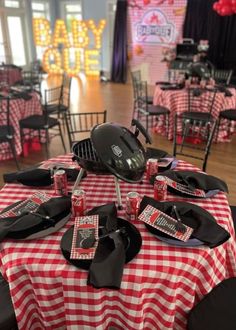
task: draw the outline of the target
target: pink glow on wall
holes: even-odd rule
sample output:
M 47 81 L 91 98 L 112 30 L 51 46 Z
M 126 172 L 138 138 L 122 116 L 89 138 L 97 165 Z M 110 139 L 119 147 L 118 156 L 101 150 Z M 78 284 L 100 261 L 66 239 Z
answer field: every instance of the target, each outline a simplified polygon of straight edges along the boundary
M 182 31 L 185 14 L 187 0 L 128 0 L 128 53 L 130 66 L 130 70 L 141 69 L 143 78 L 148 81 L 149 84 L 155 84 L 156 81 L 167 80 L 168 62 L 162 60 L 172 54 L 176 44 L 182 40 Z

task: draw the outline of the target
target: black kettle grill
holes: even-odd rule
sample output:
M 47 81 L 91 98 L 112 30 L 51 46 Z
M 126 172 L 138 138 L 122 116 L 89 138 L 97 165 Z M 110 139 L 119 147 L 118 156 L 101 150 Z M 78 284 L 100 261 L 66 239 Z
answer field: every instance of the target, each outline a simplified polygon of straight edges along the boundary
M 131 125 L 136 127 L 134 133 L 119 124 L 109 122 L 94 126 L 91 131 L 91 138 L 82 140 L 74 144 L 72 148 L 73 156 L 73 160 L 77 161 L 81 168 L 78 176 L 73 188 L 73 191 L 77 189 L 85 171 L 92 172 L 98 174 L 113 174 L 115 179 L 115 185 L 118 202 L 118 207 L 121 208 L 121 197 L 119 183 L 118 179 L 131 183 L 140 182 L 142 179 L 146 166 L 145 150 L 141 143 L 137 138 L 140 132 L 146 137 L 146 143 L 151 143 L 151 138 L 144 128 L 137 120 L 133 119 Z

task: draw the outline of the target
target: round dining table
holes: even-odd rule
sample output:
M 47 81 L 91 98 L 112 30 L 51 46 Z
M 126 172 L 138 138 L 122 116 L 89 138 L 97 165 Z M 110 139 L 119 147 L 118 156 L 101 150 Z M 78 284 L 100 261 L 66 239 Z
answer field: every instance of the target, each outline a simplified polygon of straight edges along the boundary
M 42 115 L 42 109 L 39 94 L 36 92 L 32 92 L 28 95 L 27 99 L 22 97 L 15 97 L 11 98 L 9 103 L 10 109 L 10 125 L 12 125 L 14 129 L 14 138 L 16 153 L 18 155 L 22 154 L 22 149 L 20 132 L 20 128 L 19 121 L 29 116 L 39 114 L 37 115 Z M 9 143 L 0 143 L 0 160 L 12 159 L 13 157 L 11 149 Z M 2 106 L 7 106 L 7 102 L 3 101 Z M 0 112 L 0 126 L 1 124 L 1 110 Z M 6 96 L 4 92 L 2 96 Z
M 180 115 L 184 112 L 188 110 L 188 88 L 176 89 L 172 89 L 168 90 L 168 88 L 162 89 L 161 85 L 157 84 L 154 90 L 153 104 L 162 106 L 166 107 L 170 110 L 168 130 L 168 134 L 162 130 L 165 126 L 163 120 L 159 120 L 156 124 L 155 131 L 159 133 L 163 133 L 168 136 L 169 141 L 173 139 L 174 129 L 174 122 L 175 114 Z M 217 119 L 221 111 L 228 109 L 236 109 L 236 88 L 228 88 L 232 96 L 227 96 L 222 92 L 216 92 L 215 99 L 212 111 L 212 116 Z M 230 140 L 229 131 L 231 135 L 231 133 L 235 132 L 235 128 L 234 124 L 229 130 L 229 122 L 226 120 L 222 120 L 218 135 L 217 142 L 225 142 Z M 181 123 L 179 122 L 177 127 L 178 131 L 181 130 Z M 200 108 L 196 111 L 201 111 Z M 216 136 L 214 140 L 216 142 Z M 206 110 L 204 108 L 202 111 Z M 206 95 L 207 98 L 207 92 Z
M 222 280 L 236 275 L 236 242 L 234 228 L 226 192 L 219 192 L 211 198 L 201 198 L 181 197 L 168 192 L 166 201 L 183 201 L 194 204 L 210 212 L 218 224 L 228 231 L 230 238 L 222 244 L 213 248 L 205 245 L 195 246 L 178 246 L 169 244 L 161 240 L 149 231 L 141 220 L 132 220 L 132 224 L 138 229 L 142 238 L 142 244 L 139 253 L 125 265 L 120 289 L 103 288 L 97 289 L 87 284 L 88 271 L 79 268 L 71 264 L 63 257 L 60 246 L 63 235 L 74 225 L 75 219 L 71 216 L 67 223 L 58 231 L 45 237 L 29 240 L 21 240 L 6 238 L 1 242 L 0 257 L 0 269 L 4 277 L 9 283 L 11 295 L 19 329 L 43 330 L 82 329 L 88 329 L 107 330 L 111 328 L 135 330 L 171 329 L 180 330 L 186 329 L 188 314 L 195 305 Z M 88 172 L 87 176 L 81 180 L 79 188 L 85 191 L 88 210 L 97 206 L 117 201 L 113 175 L 98 175 Z M 0 192 L 0 211 L 16 201 L 27 199 L 38 190 L 53 196 L 55 191 L 53 185 L 46 187 L 34 187 L 24 186 L 19 183 L 9 183 L 4 186 Z M 144 175 L 142 183 L 128 183 L 120 180 L 122 206 L 125 206 L 127 192 L 136 191 L 142 196 L 154 197 L 153 187 Z M 59 162 L 74 165 L 71 153 L 48 160 L 44 163 L 46 167 Z M 186 162 L 179 160 L 175 170 L 200 171 L 196 167 Z M 128 221 L 124 208 L 118 211 L 118 216 Z M 68 186 L 70 192 L 74 182 L 70 182 Z
M 22 80 L 22 77 L 21 68 L 13 65 L 1 65 L 0 68 L 0 83 L 5 83 L 10 86 L 11 86 L 18 82 Z

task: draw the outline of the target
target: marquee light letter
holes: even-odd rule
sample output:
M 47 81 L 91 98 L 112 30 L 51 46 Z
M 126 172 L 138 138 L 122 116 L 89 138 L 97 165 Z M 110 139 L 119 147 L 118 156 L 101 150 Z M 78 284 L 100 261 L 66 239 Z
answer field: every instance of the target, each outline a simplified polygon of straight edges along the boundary
M 64 70 L 70 75 L 76 75 L 80 72 L 81 68 L 81 61 L 80 57 L 81 57 L 80 51 L 79 49 L 75 49 L 74 51 L 75 55 L 75 63 L 74 68 L 71 68 L 69 64 L 70 62 L 70 50 L 67 48 L 63 50 L 64 64 Z
M 88 30 L 88 29 L 85 22 L 80 20 L 72 20 L 72 27 L 73 43 L 74 47 L 81 48 L 85 48 L 89 43 L 89 38 L 87 34 Z
M 103 32 L 104 28 L 106 24 L 106 21 L 104 20 L 100 20 L 97 28 L 93 20 L 89 20 L 88 23 L 89 28 L 91 29 L 95 37 L 95 47 L 98 49 L 102 48 L 101 47 L 101 36 Z
M 58 50 L 54 48 L 48 48 L 44 53 L 43 58 L 43 62 L 42 60 L 44 70 L 48 73 L 60 74 L 63 73 L 62 67 L 61 58 L 60 54 Z M 52 62 L 54 63 L 51 63 Z
M 56 19 L 54 31 L 53 44 L 54 47 L 58 47 L 58 44 L 62 44 L 66 47 L 70 47 L 69 39 L 68 36 L 66 28 L 65 23 L 63 20 L 59 19 L 57 21 Z
M 50 25 L 48 20 L 44 18 L 34 18 L 33 21 L 33 27 L 35 44 L 38 46 L 49 46 L 51 42 Z
M 92 68 L 92 66 L 97 66 L 99 63 L 98 59 L 92 59 L 89 57 L 98 57 L 99 55 L 99 51 L 97 50 L 92 50 L 86 49 L 84 53 L 85 53 L 85 73 L 89 75 L 97 76 L 99 75 L 99 71 Z

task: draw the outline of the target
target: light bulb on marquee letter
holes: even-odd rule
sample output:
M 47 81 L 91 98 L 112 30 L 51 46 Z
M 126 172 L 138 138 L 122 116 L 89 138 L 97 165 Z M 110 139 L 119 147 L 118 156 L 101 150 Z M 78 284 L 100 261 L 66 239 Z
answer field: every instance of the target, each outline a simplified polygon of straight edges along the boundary
M 33 29 L 34 35 L 35 45 L 40 46 L 46 46 L 50 45 L 51 42 L 50 25 L 48 20 L 44 18 L 34 18 L 33 21 Z
M 58 44 L 62 44 L 66 47 L 70 47 L 70 44 L 66 28 L 65 23 L 63 20 L 59 19 L 55 22 L 54 34 L 53 39 L 53 45 L 54 47 L 58 47 Z
M 92 31 L 95 37 L 95 47 L 98 49 L 102 48 L 101 47 L 101 36 L 103 32 L 104 28 L 106 24 L 106 21 L 104 20 L 100 20 L 97 28 L 93 20 L 89 20 L 87 24 Z
M 61 57 L 60 53 L 57 49 L 53 48 L 49 48 L 44 52 L 43 57 L 42 63 L 43 65 L 43 69 L 48 73 L 60 74 L 63 73 L 62 66 Z M 50 63 L 50 58 L 53 58 L 54 62 L 55 63 Z
M 92 66 L 95 66 L 99 64 L 99 63 L 98 59 L 92 59 L 89 57 L 99 56 L 99 52 L 100 51 L 96 50 L 85 49 L 84 53 L 85 55 L 85 73 L 88 75 L 98 76 L 99 74 L 99 70 L 92 69 Z
M 88 29 L 85 22 L 80 20 L 72 20 L 71 24 L 72 28 L 73 42 L 74 47 L 81 48 L 85 48 L 89 43 L 89 38 L 87 34 Z
M 80 63 L 81 59 L 79 58 L 81 57 L 80 50 L 78 49 L 74 49 L 75 57 L 75 64 L 73 68 L 71 68 L 69 62 L 70 64 L 70 52 L 68 48 L 63 50 L 64 66 L 64 70 L 67 74 L 72 75 L 78 75 L 78 72 L 79 74 L 81 68 Z

